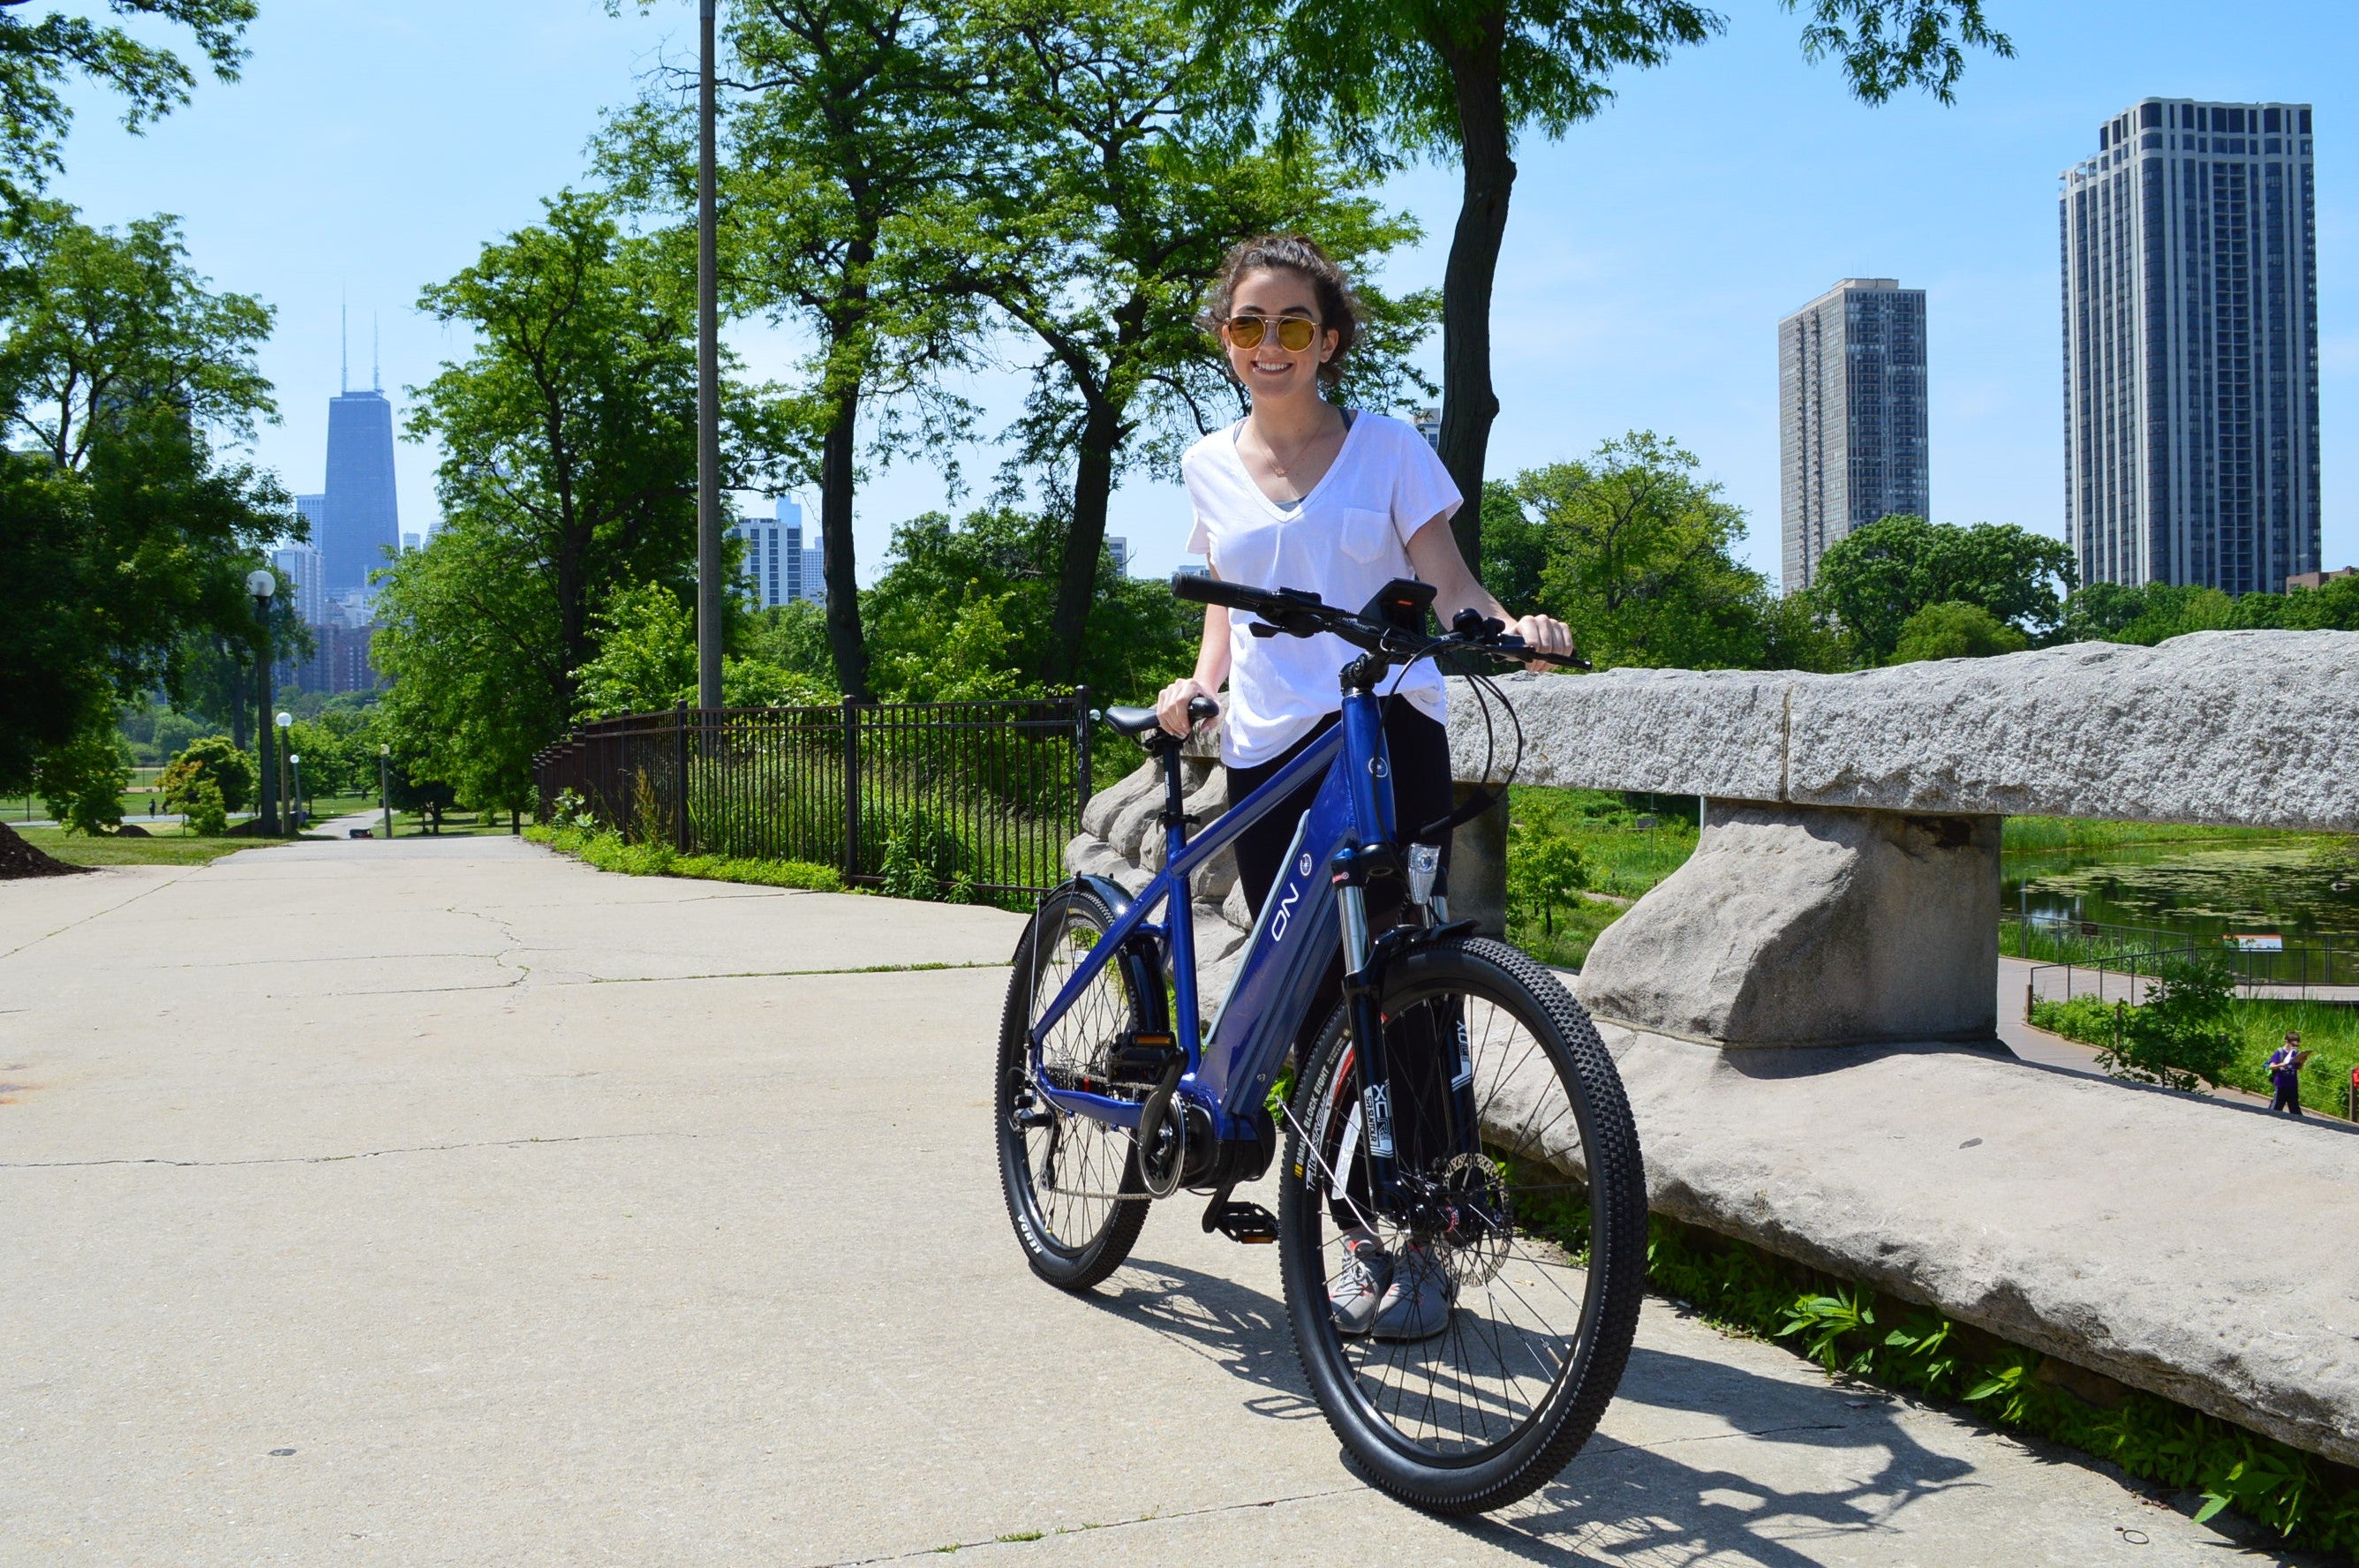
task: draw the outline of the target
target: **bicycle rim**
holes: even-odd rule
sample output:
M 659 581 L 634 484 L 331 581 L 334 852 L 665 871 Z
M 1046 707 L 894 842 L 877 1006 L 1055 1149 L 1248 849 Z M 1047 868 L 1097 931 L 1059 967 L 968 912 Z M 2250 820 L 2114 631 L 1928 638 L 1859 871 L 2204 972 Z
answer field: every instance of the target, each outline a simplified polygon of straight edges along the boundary
M 1475 941 L 1428 949 L 1400 964 L 1384 999 L 1397 1160 L 1429 1197 L 1423 1212 L 1380 1212 L 1368 1195 L 1356 1051 L 1339 1012 L 1314 1051 L 1290 1111 L 1280 1211 L 1289 1309 L 1312 1388 L 1341 1439 L 1385 1489 L 1418 1506 L 1451 1513 L 1499 1507 L 1549 1480 L 1593 1431 L 1626 1360 L 1644 1279 L 1645 1212 L 1636 1139 L 1616 1075 L 1586 1016 L 1551 976 L 1504 945 Z M 1419 1339 L 1343 1334 L 1328 1304 L 1350 1225 L 1374 1232 L 1399 1275 L 1438 1274 L 1450 1303 L 1438 1333 Z M 1453 1096 L 1450 1082 L 1472 1071 L 1464 1094 Z M 1479 1132 L 1471 1137 L 1461 1124 L 1471 1105 Z
M 1029 1029 L 1112 923 L 1110 910 L 1085 890 L 1067 890 L 1044 901 L 1017 952 L 1001 1042 L 995 1105 L 1003 1184 L 1010 1216 L 1036 1271 L 1067 1290 L 1094 1285 L 1122 1261 L 1144 1220 L 1147 1195 L 1128 1131 L 1060 1111 L 1039 1095 L 1027 1044 Z M 1040 1073 L 1055 1087 L 1107 1093 L 1109 1056 L 1123 1035 L 1138 1028 L 1138 1004 L 1124 964 L 1107 964 L 1044 1041 Z

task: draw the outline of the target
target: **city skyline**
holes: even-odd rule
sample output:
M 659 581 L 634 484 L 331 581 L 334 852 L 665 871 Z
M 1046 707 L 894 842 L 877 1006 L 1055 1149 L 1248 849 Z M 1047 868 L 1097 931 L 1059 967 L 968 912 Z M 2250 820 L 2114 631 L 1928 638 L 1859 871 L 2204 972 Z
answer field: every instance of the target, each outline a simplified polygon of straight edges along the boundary
M 2319 375 L 2311 105 L 2288 103 L 2230 103 L 2146 97 L 2098 127 L 2096 153 L 2064 170 L 2060 198 L 2065 381 L 2066 529 L 2085 582 L 2190 583 L 2238 593 L 2283 591 L 2287 578 L 2321 570 Z
M 1788 594 L 1808 588 L 1824 550 L 1857 528 L 1893 514 L 1930 517 L 1926 291 L 1901 288 L 1895 278 L 1848 278 L 1778 323 L 1781 557 L 1779 584 Z

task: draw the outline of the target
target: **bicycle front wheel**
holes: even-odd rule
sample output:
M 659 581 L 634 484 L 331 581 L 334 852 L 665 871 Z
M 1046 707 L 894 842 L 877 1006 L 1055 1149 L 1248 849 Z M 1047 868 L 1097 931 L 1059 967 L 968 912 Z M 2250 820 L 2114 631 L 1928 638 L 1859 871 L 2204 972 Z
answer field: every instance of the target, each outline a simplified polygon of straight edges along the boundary
M 1039 1094 L 1028 1047 L 1028 1032 L 1112 925 L 1114 914 L 1086 886 L 1060 888 L 1041 903 L 1016 949 L 997 1054 L 994 1111 L 1004 1195 L 1011 1221 L 1034 1272 L 1062 1290 L 1086 1290 L 1111 1274 L 1125 1259 L 1145 1222 L 1148 1198 L 1131 1133 L 1059 1110 Z M 1117 1083 L 1115 1053 L 1124 1040 L 1151 1024 L 1146 976 L 1129 955 L 1117 955 L 1104 965 L 1045 1040 L 1039 1074 L 1059 1088 L 1134 1096 L 1137 1086 Z
M 1617 1073 L 1586 1014 L 1552 975 L 1502 942 L 1470 938 L 1417 950 L 1391 967 L 1382 1002 L 1399 1200 L 1383 1204 L 1371 1195 L 1359 1060 L 1346 1009 L 1338 1009 L 1308 1058 L 1291 1100 L 1278 1204 L 1281 1254 L 1288 1312 L 1309 1383 L 1336 1435 L 1381 1488 L 1415 1507 L 1451 1515 L 1501 1508 L 1551 1480 L 1595 1429 L 1626 1365 L 1644 1286 L 1647 1214 L 1638 1142 Z M 1372 1269 L 1383 1307 L 1353 1312 L 1346 1304 L 1368 1279 Z

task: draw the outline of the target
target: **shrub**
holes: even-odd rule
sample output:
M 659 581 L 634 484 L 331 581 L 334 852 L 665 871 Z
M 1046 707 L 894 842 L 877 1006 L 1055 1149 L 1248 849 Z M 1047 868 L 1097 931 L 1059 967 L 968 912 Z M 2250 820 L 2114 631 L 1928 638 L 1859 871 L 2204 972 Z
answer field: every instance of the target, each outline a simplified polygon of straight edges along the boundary
M 173 758 L 161 779 L 167 792 L 167 805 L 171 803 L 169 791 L 177 771 L 185 779 L 201 778 L 210 780 L 217 789 L 226 812 L 243 811 L 253 802 L 259 772 L 252 755 L 237 748 L 228 737 L 216 735 L 193 741 Z
M 2226 1024 L 2234 975 L 2218 957 L 2204 954 L 2165 962 L 2146 1003 L 2123 1010 L 2120 1042 L 2100 1051 L 2100 1063 L 2112 1075 L 2186 1090 L 2194 1088 L 2199 1081 L 2216 1087 L 2227 1082 L 2240 1053 L 2238 1041 Z
M 168 801 L 176 805 L 184 814 L 184 830 L 203 836 L 220 836 L 227 831 L 227 811 L 220 788 L 209 778 L 198 777 L 181 786 L 176 800 L 168 795 Z
M 117 828 L 122 820 L 121 795 L 132 778 L 128 746 L 114 731 L 88 732 L 42 755 L 36 768 L 35 783 L 52 813 L 69 831 L 93 835 Z

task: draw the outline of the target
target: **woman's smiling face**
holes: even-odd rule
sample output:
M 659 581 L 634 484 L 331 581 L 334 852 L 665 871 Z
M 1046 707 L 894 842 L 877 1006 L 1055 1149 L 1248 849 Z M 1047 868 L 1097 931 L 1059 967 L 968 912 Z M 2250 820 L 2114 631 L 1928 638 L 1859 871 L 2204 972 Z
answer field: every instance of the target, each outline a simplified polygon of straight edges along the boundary
M 1336 331 L 1321 326 L 1308 347 L 1299 351 L 1288 351 L 1279 342 L 1276 324 L 1291 316 L 1319 324 L 1316 293 L 1310 280 L 1290 269 L 1261 268 L 1244 274 L 1234 284 L 1230 307 L 1231 317 L 1258 316 L 1269 323 L 1257 344 L 1248 349 L 1238 345 L 1225 322 L 1222 337 L 1233 375 L 1256 398 L 1289 397 L 1316 387 L 1318 368 L 1334 353 L 1339 339 Z

